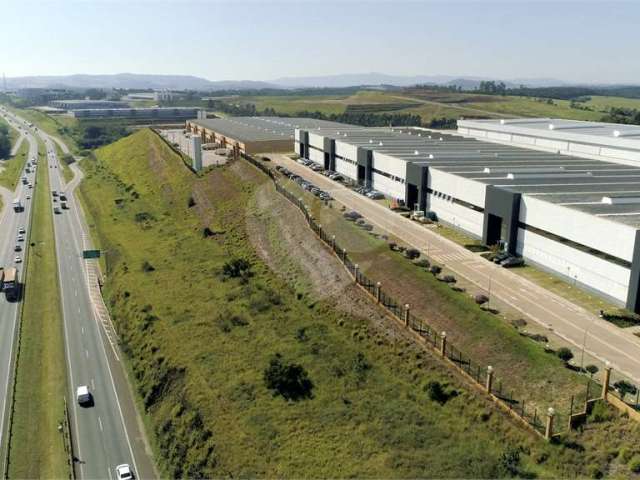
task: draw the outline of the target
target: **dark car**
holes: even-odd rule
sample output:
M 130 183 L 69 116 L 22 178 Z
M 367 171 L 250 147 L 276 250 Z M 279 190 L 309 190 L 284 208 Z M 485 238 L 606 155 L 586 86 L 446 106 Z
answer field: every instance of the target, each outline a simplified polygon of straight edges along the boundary
M 499 263 L 502 267 L 507 268 L 516 267 L 524 265 L 524 260 L 520 257 L 515 257 L 511 256 Z
M 510 254 L 506 252 L 500 252 L 493 258 L 493 262 L 497 264 L 499 264 L 503 261 L 510 257 Z

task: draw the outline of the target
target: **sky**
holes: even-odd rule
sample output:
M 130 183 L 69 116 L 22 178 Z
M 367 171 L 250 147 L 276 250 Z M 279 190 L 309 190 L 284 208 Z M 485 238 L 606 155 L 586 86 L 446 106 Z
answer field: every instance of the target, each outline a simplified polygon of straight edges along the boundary
M 322 1 L 122 0 L 0 0 L 0 71 L 9 77 L 31 75 L 61 75 L 77 73 L 143 73 L 196 75 L 212 80 L 271 80 L 276 78 L 374 72 L 398 75 L 443 75 L 492 77 L 497 79 L 550 78 L 583 83 L 640 83 L 640 1 L 465 1 Z

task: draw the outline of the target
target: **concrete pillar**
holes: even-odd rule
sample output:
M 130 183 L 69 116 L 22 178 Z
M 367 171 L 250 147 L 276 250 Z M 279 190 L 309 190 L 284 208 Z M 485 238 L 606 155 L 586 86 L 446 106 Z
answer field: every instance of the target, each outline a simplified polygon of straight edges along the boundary
M 380 303 L 381 299 L 381 282 L 377 282 L 376 285 L 376 299 L 378 304 Z
M 195 135 L 191 137 L 191 148 L 193 157 L 193 167 L 196 172 L 202 170 L 202 141 L 201 137 Z
M 446 344 L 447 340 L 446 339 L 447 335 L 445 331 L 442 331 L 440 337 L 441 335 L 441 347 L 440 352 L 441 350 L 441 354 L 444 358 L 446 355 Z
M 605 365 L 605 373 L 603 382 L 602 387 L 602 393 L 601 395 L 603 400 L 607 400 L 608 392 L 610 381 L 612 368 L 610 364 L 611 363 L 607 361 Z
M 550 407 L 547 412 L 547 418 L 545 432 L 545 438 L 546 440 L 550 440 L 552 438 L 553 434 L 554 423 L 555 411 L 552 407 Z
M 354 266 L 354 281 L 357 285 L 358 281 L 358 276 L 359 266 L 360 265 L 356 264 Z
M 410 307 L 410 305 L 409 304 L 405 304 L 404 309 L 404 322 L 406 327 L 409 327 Z
M 492 366 L 488 366 L 487 368 L 486 387 L 487 392 L 490 393 L 492 392 L 493 379 L 494 375 L 494 370 Z

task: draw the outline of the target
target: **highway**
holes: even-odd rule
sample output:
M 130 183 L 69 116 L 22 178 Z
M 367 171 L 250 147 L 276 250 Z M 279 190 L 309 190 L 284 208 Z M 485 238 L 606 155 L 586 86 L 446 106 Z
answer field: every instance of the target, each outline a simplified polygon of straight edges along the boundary
M 115 478 L 115 467 L 120 464 L 129 464 L 139 478 L 154 478 L 155 474 L 152 461 L 146 445 L 144 433 L 136 411 L 132 393 L 120 360 L 120 352 L 113 332 L 96 316 L 96 302 L 90 288 L 88 264 L 82 257 L 83 250 L 89 246 L 81 210 L 75 199 L 73 191 L 81 179 L 81 172 L 76 167 L 73 181 L 66 185 L 61 173 L 60 161 L 57 157 L 54 142 L 59 144 L 64 153 L 69 150 L 60 140 L 39 132 L 47 148 L 47 162 L 50 169 L 50 189 L 58 193 L 65 192 L 67 209 L 61 207 L 62 199 L 51 195 L 52 208 L 59 208 L 61 213 L 53 215 L 64 323 L 66 350 L 71 398 L 75 399 L 75 389 L 81 385 L 88 385 L 94 399 L 94 406 L 82 407 L 74 400 L 71 410 L 74 449 L 77 459 L 76 472 L 79 478 Z
M 33 190 L 38 187 L 35 183 L 35 173 L 27 174 L 29 181 L 33 184 L 33 189 L 19 182 L 15 192 L 11 192 L 3 188 L 2 193 L 3 206 L 0 223 L 0 266 L 7 267 L 17 267 L 21 284 L 26 282 L 23 276 L 23 263 L 16 263 L 15 259 L 17 255 L 24 261 L 27 255 L 30 235 L 31 201 L 25 198 L 33 195 Z M 11 404 L 12 384 L 15 364 L 16 346 L 16 338 L 21 310 L 19 301 L 8 302 L 3 291 L 0 295 L 0 400 L 1 404 L 0 417 L 0 441 L 3 453 L 6 448 L 9 409 Z M 38 143 L 31 133 L 27 131 L 21 122 L 21 133 L 29 144 L 29 151 L 28 160 L 38 157 Z M 0 110 L 1 115 L 14 127 L 18 127 L 18 121 L 12 114 Z M 14 198 L 21 198 L 25 210 L 21 212 L 15 212 L 11 204 Z M 18 230 L 21 226 L 27 229 L 23 241 L 17 242 Z M 13 251 L 18 242 L 23 249 L 20 253 Z M 2 461 L 6 460 L 3 455 Z
M 137 413 L 133 394 L 123 366 L 115 334 L 103 320 L 105 309 L 99 291 L 92 290 L 89 263 L 82 258 L 82 251 L 90 245 L 86 232 L 86 222 L 72 192 L 83 177 L 81 171 L 75 165 L 73 170 L 76 175 L 69 185 L 65 185 L 54 142 L 66 153 L 68 149 L 63 142 L 39 130 L 37 134 L 45 144 L 47 152 L 46 159 L 38 168 L 50 168 L 50 191 L 66 192 L 68 209 L 61 209 L 61 199 L 50 194 L 51 208 L 60 208 L 60 213 L 54 213 L 54 224 L 58 270 L 64 326 L 65 350 L 69 382 L 68 396 L 71 420 L 71 432 L 75 456 L 74 466 L 76 478 L 116 479 L 116 465 L 129 464 L 137 478 L 157 478 L 150 450 L 147 444 L 141 420 Z M 7 303 L 3 295 L 0 306 L 0 380 L 6 405 L 12 370 L 13 347 L 19 303 Z M 24 213 L 14 214 L 10 204 L 3 214 L 0 226 L 3 232 L 8 232 L 0 240 L 1 261 L 6 265 L 13 265 L 15 233 L 20 225 L 26 224 L 31 211 L 29 202 Z M 88 385 L 93 397 L 93 405 L 82 407 L 76 400 L 76 388 L 81 385 Z M 37 154 L 37 143 L 30 133 L 27 137 L 31 147 L 29 158 Z M 28 189 L 21 186 L 16 194 L 25 196 Z M 6 406 L 3 410 L 2 422 L 5 417 Z M 96 296 L 100 297 L 100 305 L 97 305 Z

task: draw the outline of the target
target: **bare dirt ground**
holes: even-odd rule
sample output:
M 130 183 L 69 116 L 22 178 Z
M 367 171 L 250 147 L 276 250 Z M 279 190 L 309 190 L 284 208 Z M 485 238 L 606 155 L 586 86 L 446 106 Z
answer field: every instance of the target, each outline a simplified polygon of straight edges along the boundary
M 303 215 L 283 197 L 275 191 L 271 183 L 263 185 L 256 191 L 253 208 L 253 214 L 247 216 L 247 230 L 252 243 L 259 255 L 269 267 L 293 286 L 301 281 L 308 287 L 315 298 L 329 301 L 339 310 L 356 317 L 367 318 L 374 326 L 393 338 L 405 336 L 397 324 L 389 319 L 353 281 L 337 258 L 317 237 L 307 225 Z M 273 235 L 271 229 L 277 229 L 277 238 Z

